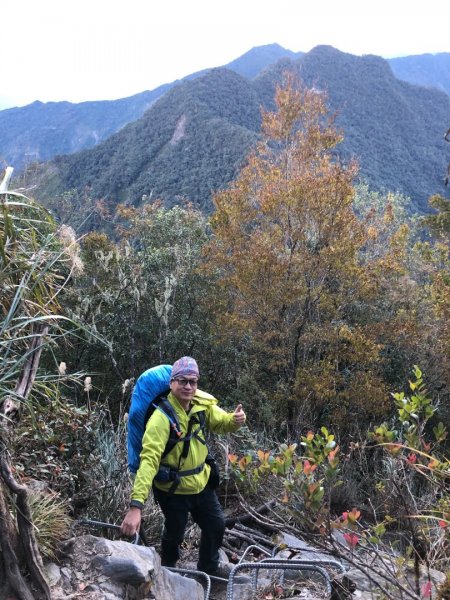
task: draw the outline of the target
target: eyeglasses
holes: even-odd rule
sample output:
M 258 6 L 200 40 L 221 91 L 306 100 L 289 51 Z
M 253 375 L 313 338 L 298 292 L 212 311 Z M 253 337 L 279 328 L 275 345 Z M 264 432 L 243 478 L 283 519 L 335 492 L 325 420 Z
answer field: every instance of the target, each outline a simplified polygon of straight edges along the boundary
M 176 380 L 178 384 L 183 387 L 187 387 L 189 385 L 192 387 L 196 387 L 198 383 L 198 381 L 199 380 L 195 379 L 175 378 L 175 382 Z

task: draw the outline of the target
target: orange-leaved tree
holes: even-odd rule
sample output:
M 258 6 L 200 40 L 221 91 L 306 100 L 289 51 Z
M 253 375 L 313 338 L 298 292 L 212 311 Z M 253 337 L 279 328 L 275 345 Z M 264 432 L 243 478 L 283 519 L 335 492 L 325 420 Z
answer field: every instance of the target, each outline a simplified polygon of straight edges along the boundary
M 332 421 L 346 427 L 359 417 L 382 412 L 387 394 L 381 376 L 380 345 L 368 318 L 370 303 L 377 293 L 376 264 L 386 265 L 389 242 L 384 257 L 377 256 L 369 266 L 364 251 L 374 234 L 373 227 L 355 215 L 352 204 L 354 192 L 352 185 L 357 169 L 356 163 L 343 164 L 334 150 L 342 138 L 327 108 L 325 95 L 320 91 L 304 88 L 293 74 L 285 73 L 283 83 L 276 88 L 276 111 L 262 113 L 263 138 L 249 157 L 246 165 L 230 188 L 215 195 L 216 211 L 212 218 L 213 237 L 207 248 L 207 268 L 216 274 L 218 287 L 213 292 L 220 332 L 235 339 L 241 360 L 239 376 L 244 381 L 246 365 L 259 385 L 252 408 L 255 422 L 262 414 L 266 419 L 268 403 L 281 423 L 296 429 L 299 422 L 309 428 Z

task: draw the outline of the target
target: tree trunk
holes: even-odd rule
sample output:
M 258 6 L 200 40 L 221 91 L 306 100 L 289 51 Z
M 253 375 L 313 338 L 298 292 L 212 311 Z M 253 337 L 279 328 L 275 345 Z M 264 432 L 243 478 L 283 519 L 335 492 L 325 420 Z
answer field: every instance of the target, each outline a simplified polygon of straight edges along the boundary
M 0 573 L 3 572 L 7 587 L 20 600 L 34 600 L 35 598 L 20 570 L 17 539 L 19 540 L 32 582 L 46 600 L 51 600 L 51 592 L 44 575 L 42 559 L 36 541 L 28 502 L 26 486 L 21 485 L 14 480 L 9 462 L 8 445 L 7 440 L 13 431 L 14 422 L 20 418 L 21 405 L 27 398 L 31 390 L 36 374 L 42 350 L 43 340 L 48 331 L 48 326 L 40 326 L 36 331 L 28 352 L 28 356 L 17 383 L 13 395 L 6 397 L 0 405 L 0 564 Z M 9 493 L 15 494 L 16 498 L 12 500 L 17 506 L 17 521 L 18 535 L 10 513 L 8 501 Z
M 26 583 L 19 568 L 19 563 L 16 552 L 14 549 L 15 544 L 13 539 L 16 537 L 15 526 L 12 520 L 4 494 L 4 487 L 0 482 L 0 542 L 1 552 L 0 556 L 2 563 L 2 570 L 10 592 L 14 593 L 22 600 L 33 600 L 33 596 Z M 5 597 L 8 592 L 4 589 Z

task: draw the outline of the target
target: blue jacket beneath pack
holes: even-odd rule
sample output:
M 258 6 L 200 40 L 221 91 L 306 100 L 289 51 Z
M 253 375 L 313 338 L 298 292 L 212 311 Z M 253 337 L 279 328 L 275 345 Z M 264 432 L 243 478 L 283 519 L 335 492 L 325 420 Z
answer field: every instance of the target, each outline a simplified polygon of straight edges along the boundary
M 132 396 L 128 420 L 128 436 L 127 440 L 128 454 L 128 466 L 131 472 L 136 473 L 139 467 L 142 447 L 142 441 L 146 426 L 146 416 L 149 405 L 154 399 L 164 392 L 169 390 L 172 365 L 160 365 L 149 369 L 140 375 L 135 385 Z

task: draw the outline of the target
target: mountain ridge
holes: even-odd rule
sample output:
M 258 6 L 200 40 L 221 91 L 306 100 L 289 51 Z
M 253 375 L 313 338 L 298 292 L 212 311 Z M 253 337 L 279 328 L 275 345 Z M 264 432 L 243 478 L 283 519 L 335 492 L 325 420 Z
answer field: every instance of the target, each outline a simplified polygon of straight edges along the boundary
M 184 80 L 156 100 L 143 116 L 95 147 L 76 154 L 57 157 L 44 168 L 45 182 L 39 190 L 43 198 L 71 189 L 88 191 L 91 197 L 104 199 L 113 206 L 118 202 L 135 204 L 161 197 L 168 207 L 187 199 L 206 212 L 212 211 L 211 198 L 213 192 L 226 186 L 235 176 L 260 133 L 260 107 L 273 108 L 274 89 L 286 68 L 296 71 L 306 84 L 327 91 L 330 107 L 345 135 L 344 143 L 335 151 L 343 161 L 357 156 L 361 165 L 361 175 L 374 189 L 400 192 L 412 198 L 411 212 L 426 212 L 428 196 L 443 191 L 443 175 L 446 168 L 444 133 L 450 111 L 450 98 L 443 92 L 414 85 L 397 79 L 385 60 L 374 55 L 359 57 L 339 51 L 329 46 L 319 46 L 296 59 L 284 58 L 267 67 L 252 81 L 226 68 L 216 68 L 194 79 Z
M 0 156 L 5 166 L 11 165 L 18 169 L 33 161 L 45 161 L 61 154 L 67 154 L 93 147 L 129 123 L 138 119 L 161 96 L 180 82 L 200 77 L 211 69 L 207 69 L 188 75 L 181 80 L 174 81 L 123 99 L 112 100 L 87 101 L 82 103 L 56 102 L 43 103 L 38 100 L 24 107 L 9 108 L 0 111 Z M 437 65 L 434 69 L 427 68 L 428 77 L 427 84 L 441 89 L 450 95 L 450 53 L 440 53 L 435 55 L 428 54 L 387 60 L 397 78 L 417 82 L 418 76 L 416 72 L 423 61 Z M 252 79 L 275 62 L 286 58 L 295 60 L 302 57 L 306 53 L 289 51 L 278 44 L 270 44 L 252 48 L 241 56 L 224 66 L 248 78 Z M 440 81 L 438 73 L 443 73 Z M 378 56 L 381 61 L 386 60 Z

